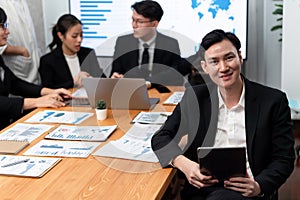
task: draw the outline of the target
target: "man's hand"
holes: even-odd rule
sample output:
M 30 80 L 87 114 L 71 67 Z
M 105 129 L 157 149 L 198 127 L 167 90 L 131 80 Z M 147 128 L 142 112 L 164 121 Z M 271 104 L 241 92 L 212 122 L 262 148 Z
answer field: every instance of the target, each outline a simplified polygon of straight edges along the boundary
M 28 59 L 30 56 L 30 55 L 28 51 L 25 47 L 20 47 L 20 52 L 23 57 L 27 57 Z
M 224 181 L 224 187 L 241 193 L 243 196 L 248 197 L 253 197 L 257 196 L 261 193 L 261 189 L 259 185 L 253 178 L 237 177 L 232 177 L 234 178 L 230 178 L 228 181 Z
M 122 74 L 120 74 L 116 72 L 114 72 L 111 77 L 112 78 L 122 78 L 125 76 Z
M 199 164 L 195 162 L 190 160 L 184 156 L 182 155 L 178 155 L 173 161 L 173 165 L 184 173 L 186 177 L 190 184 L 198 188 L 207 187 L 211 186 L 219 182 L 218 181 L 217 179 L 213 179 L 212 176 L 208 176 L 204 175 L 200 172 L 200 168 Z

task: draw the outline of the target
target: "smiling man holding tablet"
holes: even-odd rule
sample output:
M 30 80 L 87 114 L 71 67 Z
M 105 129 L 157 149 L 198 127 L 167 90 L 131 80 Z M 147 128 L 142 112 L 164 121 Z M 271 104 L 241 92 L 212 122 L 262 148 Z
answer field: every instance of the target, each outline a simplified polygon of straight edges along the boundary
M 220 30 L 213 30 L 203 38 L 201 45 L 202 60 L 201 65 L 205 73 L 209 75 L 212 82 L 205 85 L 199 85 L 192 88 L 187 88 L 181 102 L 177 106 L 162 128 L 152 137 L 152 147 L 158 157 L 162 167 L 172 165 L 185 174 L 186 181 L 181 195 L 182 199 L 217 199 L 277 199 L 277 190 L 283 184 L 293 171 L 295 155 L 294 150 L 294 141 L 290 111 L 286 94 L 276 89 L 267 87 L 249 80 L 240 73 L 243 61 L 240 49 L 241 45 L 239 40 L 234 34 Z M 246 147 L 246 176 L 231 177 L 223 182 L 211 176 L 201 173 L 198 161 L 197 147 Z M 184 135 L 188 135 L 185 147 L 180 146 L 181 140 Z

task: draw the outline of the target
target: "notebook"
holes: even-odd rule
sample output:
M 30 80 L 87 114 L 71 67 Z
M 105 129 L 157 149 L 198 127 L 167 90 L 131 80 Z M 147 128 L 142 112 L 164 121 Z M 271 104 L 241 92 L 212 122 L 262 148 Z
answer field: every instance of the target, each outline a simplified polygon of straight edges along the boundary
M 93 108 L 95 108 L 95 104 L 97 100 L 101 99 L 105 100 L 108 108 L 115 109 L 151 109 L 159 102 L 159 98 L 149 98 L 147 89 L 146 84 L 144 79 L 132 78 L 123 78 L 119 79 L 105 78 L 83 78 L 83 85 L 86 90 L 87 95 L 90 103 Z
M 16 154 L 18 153 L 27 146 L 29 145 L 29 142 L 27 141 L 8 140 L 0 140 L 0 154 Z
M 201 173 L 208 175 L 211 175 L 221 181 L 225 180 L 231 177 L 239 176 L 246 177 L 246 151 L 245 147 L 218 147 L 220 148 L 212 147 L 199 147 L 197 150 L 200 167 Z

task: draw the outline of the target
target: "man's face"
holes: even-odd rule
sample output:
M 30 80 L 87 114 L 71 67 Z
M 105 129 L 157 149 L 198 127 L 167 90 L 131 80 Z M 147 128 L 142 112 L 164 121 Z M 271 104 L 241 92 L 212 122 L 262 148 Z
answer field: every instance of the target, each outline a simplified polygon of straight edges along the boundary
M 145 41 L 148 41 L 153 35 L 158 25 L 158 21 L 154 20 L 155 21 L 152 21 L 148 18 L 146 18 L 142 15 L 138 14 L 135 10 L 133 10 L 132 19 L 133 34 L 135 38 L 139 38 Z
M 7 39 L 10 32 L 9 31 L 7 25 L 7 23 L 2 23 L 4 24 L 0 24 L 0 46 L 3 46 L 7 44 Z
M 242 58 L 241 53 L 237 51 L 234 45 L 228 40 L 224 40 L 215 44 L 208 48 L 205 52 L 205 61 L 200 62 L 205 73 L 209 74 L 210 78 L 221 88 L 226 89 L 232 89 L 236 87 L 234 86 L 239 86 L 242 82 L 240 75 L 241 69 L 241 65 L 243 61 Z

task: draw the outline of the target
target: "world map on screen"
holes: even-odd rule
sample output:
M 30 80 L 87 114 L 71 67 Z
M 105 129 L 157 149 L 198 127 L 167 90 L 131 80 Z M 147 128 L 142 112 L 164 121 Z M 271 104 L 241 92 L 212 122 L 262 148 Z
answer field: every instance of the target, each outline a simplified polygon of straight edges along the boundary
M 197 10 L 197 8 L 200 8 L 202 3 L 209 3 L 209 7 L 207 11 L 211 13 L 213 18 L 216 18 L 217 13 L 221 10 L 228 11 L 231 4 L 230 0 L 214 0 L 208 1 L 198 0 L 191 0 L 191 5 L 192 9 Z M 203 12 L 199 11 L 198 10 L 198 14 L 200 21 L 205 14 Z M 234 18 L 234 16 L 230 16 L 229 19 L 233 20 Z

